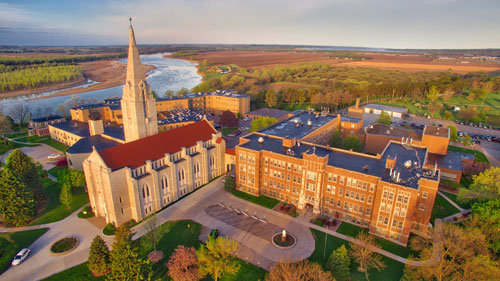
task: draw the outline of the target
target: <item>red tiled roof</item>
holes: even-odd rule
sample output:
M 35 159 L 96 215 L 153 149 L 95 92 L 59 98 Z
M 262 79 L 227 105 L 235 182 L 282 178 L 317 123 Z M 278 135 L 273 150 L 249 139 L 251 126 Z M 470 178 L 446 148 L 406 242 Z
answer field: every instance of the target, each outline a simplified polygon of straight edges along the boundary
M 217 145 L 218 144 L 220 144 L 221 143 L 223 139 L 220 137 L 216 140 Z
M 190 147 L 196 144 L 197 141 L 205 141 L 210 140 L 212 136 L 216 131 L 205 119 L 201 121 L 164 132 L 148 137 L 102 150 L 98 152 L 108 167 L 114 170 L 122 168 L 127 166 L 133 169 L 143 165 L 146 160 L 156 160 L 164 157 L 164 153 L 174 153 L 180 151 L 182 147 Z
M 235 149 L 226 148 L 226 153 L 225 151 L 226 154 L 235 155 Z

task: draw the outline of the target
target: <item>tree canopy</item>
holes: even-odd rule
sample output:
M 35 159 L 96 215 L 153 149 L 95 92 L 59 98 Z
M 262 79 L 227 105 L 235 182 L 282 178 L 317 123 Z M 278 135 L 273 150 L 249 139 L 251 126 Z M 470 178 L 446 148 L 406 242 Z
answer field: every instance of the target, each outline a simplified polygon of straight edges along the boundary
M 379 117 L 376 121 L 376 123 L 378 123 L 388 125 L 390 126 L 392 121 L 391 117 L 390 116 L 386 111 L 382 111 Z
M 239 123 L 239 122 L 234 113 L 228 110 L 227 110 L 223 112 L 219 121 L 219 124 L 224 127 L 229 128 L 237 128 Z
M 279 121 L 276 118 L 272 117 L 264 117 L 260 116 L 251 121 L 251 127 L 250 132 L 258 131 L 259 130 L 269 126 Z
M 36 207 L 33 195 L 30 189 L 26 186 L 24 182 L 18 179 L 10 168 L 6 167 L 1 173 L 0 178 L 0 213 L 6 223 L 16 226 L 21 226 L 33 219 L 36 213 Z
M 225 273 L 232 274 L 237 273 L 241 265 L 233 258 L 238 247 L 238 243 L 227 238 L 219 237 L 218 238 L 207 240 L 206 245 L 201 245 L 199 249 L 196 252 L 200 265 L 199 269 L 201 277 L 208 274 L 216 281 Z

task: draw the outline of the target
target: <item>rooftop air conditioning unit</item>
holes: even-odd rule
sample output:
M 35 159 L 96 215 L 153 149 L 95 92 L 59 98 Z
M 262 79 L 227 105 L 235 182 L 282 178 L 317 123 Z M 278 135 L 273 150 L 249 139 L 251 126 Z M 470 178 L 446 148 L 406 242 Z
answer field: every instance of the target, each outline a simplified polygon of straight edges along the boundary
M 259 137 L 258 139 L 258 143 L 263 143 L 264 142 L 264 138 L 263 137 Z
M 404 162 L 404 167 L 408 169 L 412 166 L 412 161 L 410 160 L 408 160 Z

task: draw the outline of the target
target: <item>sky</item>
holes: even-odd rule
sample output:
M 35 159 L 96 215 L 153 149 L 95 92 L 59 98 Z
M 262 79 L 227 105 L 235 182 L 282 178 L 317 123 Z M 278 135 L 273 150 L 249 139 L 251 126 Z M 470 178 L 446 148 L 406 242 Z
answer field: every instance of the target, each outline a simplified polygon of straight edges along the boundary
M 278 44 L 301 45 L 346 46 L 385 48 L 436 49 L 500 48 L 500 0 L 284 0 L 83 0 L 0 0 L 0 45 L 90 45 L 127 44 L 129 16 L 132 20 L 138 44 L 182 44 L 186 43 L 227 44 Z

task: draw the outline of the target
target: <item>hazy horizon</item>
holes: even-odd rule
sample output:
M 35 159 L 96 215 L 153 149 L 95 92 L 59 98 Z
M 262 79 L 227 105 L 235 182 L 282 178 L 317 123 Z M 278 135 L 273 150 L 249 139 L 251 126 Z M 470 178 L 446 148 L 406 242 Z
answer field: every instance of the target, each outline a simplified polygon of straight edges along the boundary
M 296 0 L 282 1 L 241 1 L 219 0 L 214 1 L 198 0 L 183 1 L 177 0 L 167 2 L 159 0 L 144 1 L 118 0 L 99 1 L 95 0 L 77 1 L 52 0 L 42 2 L 35 0 L 0 0 L 0 45 L 49 46 L 126 45 L 128 35 L 128 18 L 132 16 L 138 44 L 173 44 L 282 45 L 329 46 L 394 49 L 500 49 L 500 16 L 500 1 L 488 0 L 473 1 L 461 0 L 435 0 L 413 1 L 381 0 L 377 1 L 363 0 L 314 0 L 306 2 Z

